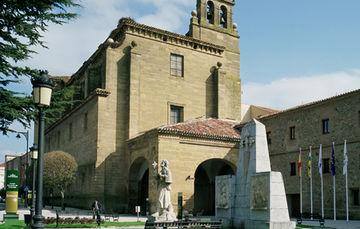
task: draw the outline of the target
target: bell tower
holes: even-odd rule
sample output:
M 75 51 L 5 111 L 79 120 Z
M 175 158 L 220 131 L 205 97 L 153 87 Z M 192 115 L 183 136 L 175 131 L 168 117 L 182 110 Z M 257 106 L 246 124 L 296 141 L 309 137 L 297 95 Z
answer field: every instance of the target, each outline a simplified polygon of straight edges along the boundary
M 237 29 L 237 25 L 233 21 L 233 9 L 235 4 L 235 0 L 197 0 L 197 10 L 192 12 L 192 17 L 190 22 L 189 35 L 194 38 L 202 40 L 206 42 L 213 43 L 219 45 L 224 46 L 230 51 L 239 52 L 239 37 Z

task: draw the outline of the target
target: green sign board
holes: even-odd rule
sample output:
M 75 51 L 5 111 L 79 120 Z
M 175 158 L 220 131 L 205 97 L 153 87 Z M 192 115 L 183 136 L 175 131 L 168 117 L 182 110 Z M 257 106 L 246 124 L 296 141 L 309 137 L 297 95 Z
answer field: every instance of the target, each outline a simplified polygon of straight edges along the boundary
M 6 190 L 7 192 L 12 191 L 16 191 L 17 193 L 19 186 L 19 171 L 17 170 L 7 170 L 6 173 Z

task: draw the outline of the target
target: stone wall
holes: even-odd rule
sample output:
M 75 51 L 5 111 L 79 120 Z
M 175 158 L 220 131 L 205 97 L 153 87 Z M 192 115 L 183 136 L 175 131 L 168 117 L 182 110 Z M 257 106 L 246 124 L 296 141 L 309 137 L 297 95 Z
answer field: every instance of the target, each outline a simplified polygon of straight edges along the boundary
M 266 130 L 271 141 L 269 147 L 272 170 L 282 172 L 289 204 L 291 206 L 291 194 L 299 194 L 299 178 L 297 175 L 297 162 L 299 154 L 299 147 L 302 148 L 303 193 L 303 212 L 310 212 L 310 190 L 309 179 L 307 176 L 307 163 L 309 146 L 312 146 L 313 192 L 313 201 L 314 213 L 321 214 L 320 177 L 318 171 L 318 162 L 319 144 L 323 145 L 323 158 L 329 158 L 331 162 L 331 144 L 335 141 L 336 175 L 337 215 L 341 218 L 345 217 L 345 178 L 342 174 L 343 156 L 343 144 L 345 139 L 347 140 L 349 164 L 348 170 L 350 218 L 360 219 L 360 206 L 354 206 L 353 201 L 352 190 L 359 190 L 360 186 L 360 168 L 359 164 L 360 158 L 360 121 L 359 117 L 360 105 L 360 92 L 357 91 L 316 103 L 262 118 L 260 121 L 266 125 Z M 333 217 L 333 199 L 332 178 L 331 173 L 324 173 L 323 177 L 324 185 L 324 208 L 326 217 Z M 323 134 L 322 129 L 322 119 L 329 119 L 329 134 Z M 290 176 L 290 163 L 296 163 L 296 175 Z M 290 140 L 290 127 L 295 125 L 295 139 Z
M 235 166 L 238 160 L 238 147 L 236 142 L 227 142 L 215 141 L 173 136 L 159 136 L 159 154 L 158 158 L 159 162 L 164 159 L 169 161 L 171 171 L 173 175 L 172 194 L 171 198 L 175 209 L 177 209 L 177 198 L 178 192 L 183 192 L 183 205 L 185 210 L 192 211 L 194 207 L 194 191 L 195 173 L 200 164 L 211 159 L 221 159 Z

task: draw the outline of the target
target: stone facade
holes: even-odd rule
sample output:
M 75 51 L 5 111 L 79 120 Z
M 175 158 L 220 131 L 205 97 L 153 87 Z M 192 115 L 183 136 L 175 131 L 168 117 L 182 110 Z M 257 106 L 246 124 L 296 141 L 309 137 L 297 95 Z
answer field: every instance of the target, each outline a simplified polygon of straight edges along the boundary
M 360 213 L 359 200 L 360 176 L 360 140 L 360 89 L 349 93 L 324 100 L 308 104 L 261 118 L 260 121 L 265 124 L 268 137 L 272 170 L 279 171 L 283 174 L 289 207 L 293 216 L 299 212 L 299 178 L 297 175 L 297 162 L 299 154 L 299 148 L 302 148 L 303 193 L 303 212 L 310 213 L 310 190 L 309 179 L 307 176 L 307 166 L 309 147 L 312 146 L 313 194 L 313 201 L 314 213 L 321 215 L 321 209 L 320 178 L 318 170 L 318 161 L 319 145 L 322 144 L 323 151 L 322 155 L 324 159 L 331 161 L 332 142 L 335 142 L 336 172 L 336 195 L 337 215 L 340 219 L 345 217 L 345 177 L 342 173 L 343 167 L 343 148 L 344 140 L 347 140 L 349 164 L 348 163 L 349 199 L 350 219 L 360 219 Z M 329 170 L 323 174 L 324 190 L 325 217 L 333 217 L 333 192 L 331 171 Z M 329 119 L 329 129 L 328 133 L 323 132 L 323 121 Z M 290 139 L 290 127 L 295 127 L 295 134 L 294 139 Z M 295 173 L 291 174 L 291 163 L 295 163 Z M 329 168 L 329 164 L 322 165 Z
M 98 49 L 68 81 L 66 85 L 74 85 L 78 87 L 77 99 L 82 101 L 79 105 L 52 126 L 48 127 L 46 133 L 46 151 L 61 150 L 71 153 L 79 163 L 79 172 L 76 183 L 70 190 L 68 198 L 69 204 L 88 208 L 91 202 L 96 198 L 103 203 L 107 211 L 125 212 L 129 210 L 129 172 L 136 158 L 129 152 L 127 142 L 142 133 L 159 126 L 169 124 L 171 120 L 170 106 L 182 107 L 182 116 L 180 122 L 200 117 L 240 120 L 240 67 L 239 36 L 232 20 L 232 8 L 235 2 L 228 0 L 213 0 L 214 6 L 212 14 L 215 20 L 213 24 L 207 21 L 205 12 L 207 1 L 198 0 L 197 13 L 193 12 L 190 24 L 190 31 L 186 36 L 173 33 L 137 23 L 132 19 L 124 18 L 120 20 L 117 28 L 113 30 L 107 40 L 101 44 Z M 141 151 L 137 156 L 146 158 L 150 164 L 151 160 L 168 159 L 175 168 L 171 168 L 174 174 L 180 173 L 174 159 L 164 153 L 166 149 L 159 151 L 158 147 L 169 147 L 170 142 L 154 140 L 155 151 Z M 181 68 L 181 75 L 173 76 L 172 71 L 172 54 L 182 59 L 181 66 L 176 64 L 177 70 Z M 218 17 L 221 8 L 225 13 L 224 24 L 220 25 Z M 206 156 L 196 158 L 196 163 L 201 163 L 200 159 L 206 160 Z M 185 193 L 191 198 L 191 187 Z M 221 153 L 216 158 L 223 157 L 226 153 Z M 190 176 L 196 171 L 189 171 Z M 74 197 L 78 201 L 71 201 Z

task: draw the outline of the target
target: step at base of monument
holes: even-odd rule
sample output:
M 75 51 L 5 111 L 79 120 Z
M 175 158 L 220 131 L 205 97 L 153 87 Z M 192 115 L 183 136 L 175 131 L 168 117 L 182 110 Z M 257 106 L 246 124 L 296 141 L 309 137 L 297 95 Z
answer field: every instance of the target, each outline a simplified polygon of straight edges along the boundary
M 19 217 L 19 215 L 17 214 L 4 214 L 4 220 L 11 219 L 18 219 Z
M 146 221 L 145 228 L 146 229 L 168 229 L 175 228 L 173 229 L 186 228 L 221 228 L 222 222 L 220 221 L 203 222 L 195 221 L 185 221 L 165 222 L 156 222 Z

